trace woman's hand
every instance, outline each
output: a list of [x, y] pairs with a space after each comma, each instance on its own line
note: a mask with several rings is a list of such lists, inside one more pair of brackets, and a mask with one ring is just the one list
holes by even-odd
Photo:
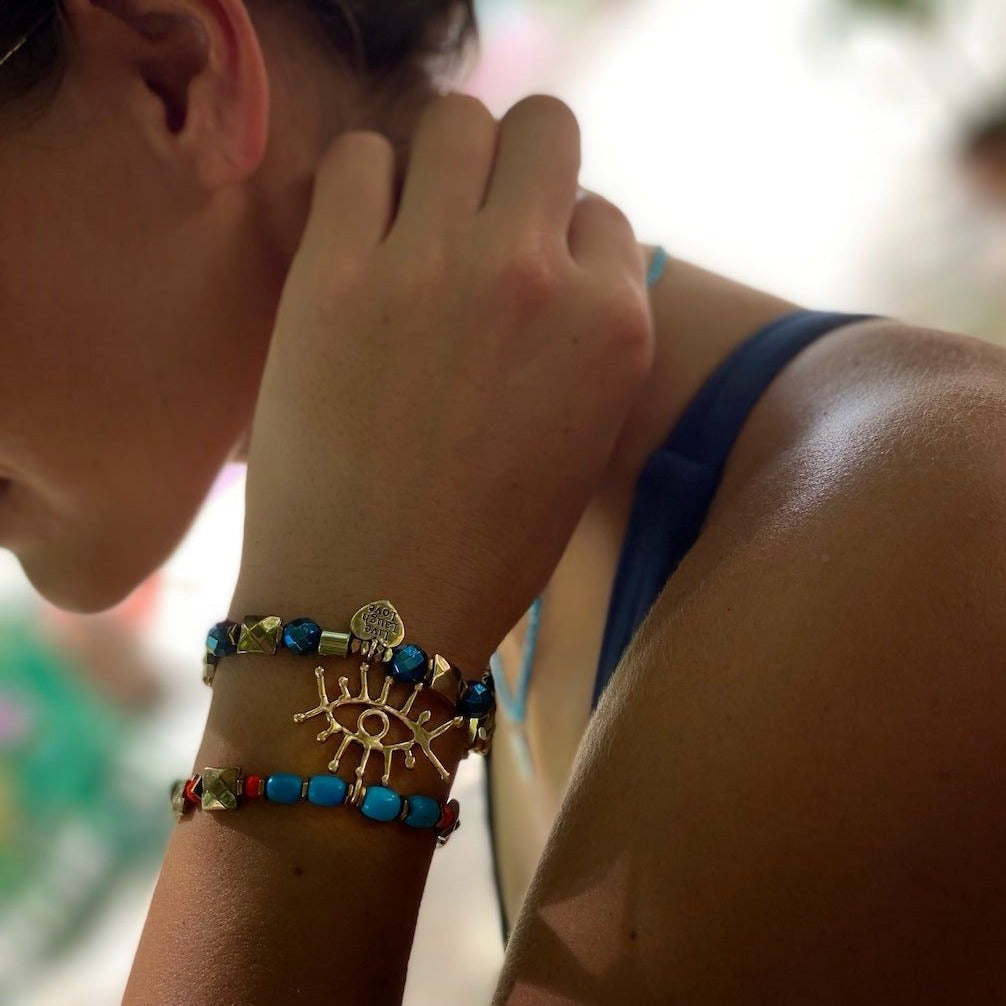
[[452, 93], [435, 100], [421, 116], [398, 206], [393, 148], [379, 133], [344, 132], [333, 142], [319, 166], [310, 218], [284, 290], [251, 431], [244, 550], [233, 612], [276, 611], [346, 620], [358, 604], [378, 598], [408, 598], [413, 609], [399, 605], [408, 630], [436, 609], [437, 637], [446, 635], [454, 649], [409, 630], [409, 640], [439, 649], [464, 668], [479, 669], [550, 577], [601, 477], [636, 394], [647, 378], [655, 350], [644, 259], [627, 218], [611, 203], [579, 189], [580, 133], [575, 117], [561, 101], [544, 95], [523, 99], [498, 122], [476, 98]]

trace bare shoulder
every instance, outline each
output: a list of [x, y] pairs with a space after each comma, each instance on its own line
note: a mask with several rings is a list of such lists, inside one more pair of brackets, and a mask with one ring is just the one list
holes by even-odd
[[[630, 646], [583, 739], [568, 791], [511, 938], [496, 1000], [503, 1003], [619, 1002], [718, 1004], [883, 1002], [890, 1005], [1006, 1001], [1000, 939], [1006, 920], [1006, 803], [1001, 798], [1001, 765], [1006, 736], [1006, 619], [1006, 355], [985, 343], [919, 330], [880, 332], [846, 332], [847, 351], [861, 339], [863, 395], [839, 394], [804, 419], [801, 434], [737, 488], [686, 590], [670, 582]], [[821, 340], [818, 369], [841, 350]]]

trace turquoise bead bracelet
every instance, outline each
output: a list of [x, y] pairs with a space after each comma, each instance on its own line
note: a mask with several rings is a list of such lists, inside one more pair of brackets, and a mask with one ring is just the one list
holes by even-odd
[[434, 829], [437, 834], [437, 847], [443, 846], [460, 824], [460, 806], [455, 798], [442, 803], [431, 797], [420, 795], [402, 795], [384, 785], [352, 786], [336, 775], [327, 774], [305, 777], [290, 773], [275, 773], [266, 776], [244, 773], [240, 767], [207, 767], [185, 780], [174, 780], [171, 789], [171, 803], [177, 821], [194, 808], [211, 811], [236, 810], [248, 801], [263, 799], [268, 802], [291, 804], [306, 802], [325, 807], [356, 806], [365, 817], [378, 822], [398, 821], [416, 829]]

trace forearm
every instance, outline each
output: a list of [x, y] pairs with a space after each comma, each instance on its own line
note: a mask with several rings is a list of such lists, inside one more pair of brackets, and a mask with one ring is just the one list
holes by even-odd
[[[171, 837], [126, 993], [124, 1006], [184, 1003], [188, 1006], [337, 1001], [400, 1004], [419, 906], [436, 840], [435, 830], [369, 820], [352, 806], [320, 807], [304, 801], [288, 806], [252, 799], [235, 811], [194, 811], [178, 823]], [[216, 673], [208, 722], [193, 768], [239, 766], [247, 773], [291, 772], [304, 776], [325, 774], [338, 746], [338, 736], [320, 744], [315, 738], [325, 721], [320, 717], [295, 724], [293, 714], [319, 704], [314, 667], [325, 666], [329, 697], [338, 693], [338, 676], [346, 675], [354, 695], [360, 683], [359, 659], [295, 655], [281, 649], [276, 655], [242, 654], [222, 659]], [[388, 785], [403, 793], [422, 793], [446, 801], [466, 741], [463, 731], [454, 728], [434, 741], [436, 755], [451, 776], [445, 781], [421, 753], [411, 771], [396, 757]], [[267, 612], [287, 619], [308, 613], [326, 627], [348, 626], [350, 616], [363, 601], [327, 611], [270, 605]], [[438, 725], [452, 713], [441, 696], [422, 690], [413, 708], [413, 718], [428, 707]], [[349, 782], [358, 763], [359, 748], [351, 744], [337, 773]], [[371, 756], [365, 783], [379, 782], [384, 758]], [[258, 609], [236, 600], [228, 616], [237, 621]], [[413, 688], [395, 683], [389, 701], [400, 705]], [[371, 663], [371, 694], [384, 677], [384, 665]], [[432, 618], [426, 620], [421, 646], [435, 630]], [[408, 606], [400, 607], [409, 633]], [[447, 645], [435, 647], [450, 655]]]

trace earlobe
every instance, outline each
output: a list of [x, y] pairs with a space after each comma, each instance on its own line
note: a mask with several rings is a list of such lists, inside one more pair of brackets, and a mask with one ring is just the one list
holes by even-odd
[[163, 117], [150, 125], [157, 130], [156, 143], [163, 150], [181, 150], [194, 165], [204, 188], [213, 189], [241, 182], [257, 170], [265, 154], [269, 120], [269, 82], [259, 37], [243, 0], [185, 0], [167, 7], [164, 0], [69, 0], [73, 7], [103, 8], [132, 30], [137, 44], [135, 64], [146, 88], [160, 99]]

